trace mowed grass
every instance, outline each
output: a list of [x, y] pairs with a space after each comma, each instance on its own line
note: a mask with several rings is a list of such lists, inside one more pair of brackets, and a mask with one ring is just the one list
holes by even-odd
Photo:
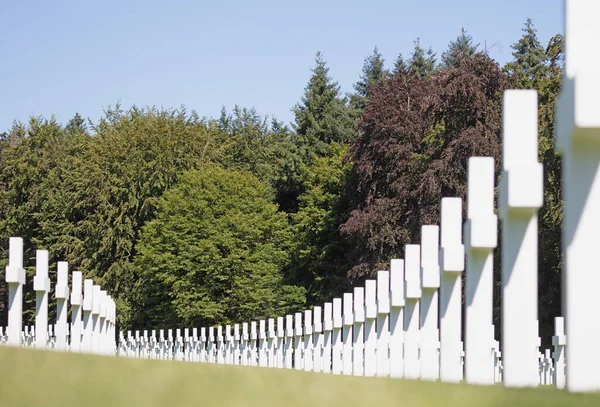
[[500, 386], [469, 386], [390, 379], [349, 377], [275, 369], [179, 362], [168, 362], [37, 351], [2, 347], [0, 351], [0, 406], [87, 406], [262, 406], [366, 406], [370, 407], [395, 406], [600, 406], [600, 394], [572, 394], [547, 388], [533, 389], [506, 389]]

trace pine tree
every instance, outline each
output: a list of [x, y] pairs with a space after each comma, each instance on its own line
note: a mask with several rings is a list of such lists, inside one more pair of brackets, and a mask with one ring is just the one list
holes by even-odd
[[419, 37], [414, 43], [415, 47], [409, 61], [409, 69], [411, 73], [415, 75], [420, 79], [424, 79], [430, 75], [434, 71], [436, 63], [436, 55], [430, 47], [426, 52], [421, 46]]
[[230, 129], [231, 115], [229, 115], [225, 107], [226, 106], [222, 106], [219, 119], [217, 120], [218, 126], [222, 131], [229, 131]]
[[409, 69], [409, 68], [402, 54], [403, 53], [400, 53], [394, 63], [394, 67], [392, 71], [392, 76], [393, 76], [399, 73], [408, 73]]
[[316, 64], [301, 101], [294, 109], [295, 119], [294, 129], [300, 137], [305, 145], [314, 153], [320, 156], [329, 155], [328, 144], [332, 142], [338, 142], [345, 143], [352, 139], [354, 134], [353, 121], [345, 98], [340, 98], [340, 87], [329, 75], [329, 69], [319, 51], [316, 55]]
[[358, 82], [354, 85], [355, 93], [351, 95], [351, 104], [352, 108], [361, 111], [367, 104], [371, 90], [374, 87], [382, 85], [385, 81], [389, 73], [384, 67], [385, 60], [377, 47], [375, 47], [372, 54], [366, 57], [364, 61], [362, 73]]
[[533, 88], [537, 88], [539, 80], [546, 76], [547, 69], [546, 60], [547, 60], [546, 51], [537, 38], [537, 31], [534, 27], [531, 18], [528, 18], [524, 24], [523, 35], [512, 47], [514, 51], [512, 54], [515, 60], [507, 64], [504, 69], [509, 75], [514, 75], [519, 87], [527, 89]]
[[64, 130], [68, 133], [83, 134], [87, 131], [87, 127], [83, 118], [79, 113], [76, 113], [74, 117], [70, 119]]
[[477, 52], [478, 44], [473, 46], [472, 36], [468, 34], [464, 28], [461, 28], [461, 32], [458, 36], [455, 41], [450, 42], [447, 50], [442, 53], [441, 59], [443, 67], [456, 67], [459, 58], [469, 57], [473, 55]]

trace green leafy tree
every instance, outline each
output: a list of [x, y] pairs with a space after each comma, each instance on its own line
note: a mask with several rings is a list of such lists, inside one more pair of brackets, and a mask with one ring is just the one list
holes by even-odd
[[175, 187], [165, 193], [159, 201], [156, 219], [145, 225], [137, 249], [136, 266], [139, 276], [137, 289], [139, 293], [138, 326], [156, 326], [162, 324], [181, 324], [192, 326], [211, 324], [222, 324], [259, 318], [274, 317], [300, 308], [305, 301], [303, 289], [283, 284], [282, 268], [287, 265], [291, 232], [284, 213], [278, 212], [276, 205], [269, 202], [264, 185], [250, 173], [222, 169], [214, 165], [207, 165], [198, 170], [186, 172]]
[[[69, 160], [70, 153], [76, 148], [77, 141], [65, 134], [54, 118], [47, 120], [32, 116], [27, 125], [16, 123], [11, 131], [11, 141], [3, 152], [0, 164], [0, 239], [3, 243], [0, 250], [0, 267], [4, 266], [7, 259], [7, 243], [10, 236], [22, 236], [24, 243], [24, 262], [27, 272], [27, 283], [24, 289], [26, 305], [24, 309], [25, 323], [33, 322], [35, 296], [33, 292], [32, 277], [35, 273], [35, 249], [47, 249], [50, 253], [50, 276], [54, 278], [55, 269], [53, 265], [60, 251], [52, 245], [49, 235], [54, 234], [45, 229], [46, 223], [45, 211], [50, 207], [57, 211], [46, 214], [60, 220], [63, 210], [71, 203], [64, 200], [65, 194], [55, 185], [60, 184], [63, 168]], [[51, 202], [62, 202], [54, 207]]]

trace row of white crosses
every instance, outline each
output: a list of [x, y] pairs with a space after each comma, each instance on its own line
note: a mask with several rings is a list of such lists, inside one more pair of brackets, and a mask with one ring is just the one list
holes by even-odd
[[[441, 202], [441, 229], [435, 225], [422, 226], [420, 244], [405, 245], [405, 259], [392, 259], [389, 271], [378, 271], [377, 280], [367, 280], [365, 286], [314, 309], [288, 316], [234, 325], [207, 328], [180, 331], [158, 331], [120, 335], [120, 353], [126, 356], [272, 367], [363, 376], [385, 376], [491, 385], [502, 380], [507, 386], [534, 386], [554, 383], [561, 388], [564, 382], [564, 347], [566, 343], [562, 326], [562, 318], [558, 318], [553, 353], [539, 351], [537, 311], [537, 211], [542, 203], [542, 167], [537, 161], [537, 95], [535, 91], [512, 90], [505, 92], [503, 112], [504, 130], [503, 172], [500, 188], [500, 212], [503, 222], [503, 324], [502, 353], [498, 341], [494, 341], [494, 327], [492, 323], [493, 251], [497, 244], [497, 217], [494, 213], [494, 192], [495, 174], [494, 159], [487, 157], [472, 157], [468, 164], [468, 202], [463, 244], [462, 199], [444, 197]], [[467, 254], [465, 306], [466, 321], [464, 346], [462, 339], [462, 275]]]
[[[10, 237], [9, 242], [9, 262], [6, 268], [5, 277], [9, 287], [8, 322], [5, 332], [5, 339], [0, 342], [13, 346], [24, 346], [39, 349], [105, 354], [115, 355], [116, 349], [115, 333], [116, 313], [115, 303], [110, 296], [90, 279], [82, 280], [82, 274], [79, 270], [72, 273], [72, 293], [69, 288], [68, 263], [63, 261], [57, 262], [57, 279], [54, 292], [56, 300], [56, 324], [49, 324], [48, 316], [49, 298], [52, 289], [49, 277], [49, 261], [48, 250], [36, 250], [36, 273], [33, 279], [33, 288], [36, 293], [35, 327], [23, 327], [23, 287], [26, 282], [26, 274], [23, 265], [23, 239], [18, 237]], [[71, 308], [70, 323], [68, 317], [69, 299]]]
[[[468, 164], [468, 199], [466, 223], [462, 219], [462, 201], [458, 198], [443, 198], [441, 204], [441, 229], [434, 225], [423, 226], [420, 245], [406, 244], [404, 260], [391, 260], [390, 271], [379, 271], [376, 281], [367, 281], [366, 285], [311, 311], [286, 317], [286, 326], [277, 330], [277, 345], [256, 344], [256, 336], [239, 338], [241, 352], [232, 363], [270, 365], [290, 368], [357, 375], [402, 377], [479, 384], [490, 384], [502, 380], [506, 386], [519, 387], [549, 384], [575, 391], [600, 390], [600, 353], [594, 351], [600, 328], [593, 320], [594, 313], [600, 309], [600, 298], [596, 292], [600, 284], [600, 274], [595, 271], [597, 245], [600, 239], [600, 119], [593, 101], [600, 90], [600, 58], [592, 51], [595, 39], [600, 38], [600, 2], [593, 0], [567, 0], [565, 10], [566, 54], [566, 75], [557, 110], [557, 149], [563, 156], [563, 170], [565, 210], [563, 292], [563, 317], [556, 317], [552, 352], [540, 352], [537, 300], [538, 245], [537, 214], [543, 203], [543, 167], [537, 160], [537, 93], [530, 90], [505, 91], [503, 105], [503, 155], [498, 211], [502, 224], [502, 336], [500, 343], [494, 340], [493, 312], [493, 252], [497, 245], [498, 218], [494, 211], [495, 163], [490, 157], [472, 157]], [[208, 361], [231, 360], [221, 345], [213, 345], [210, 336], [206, 348]], [[466, 275], [464, 345], [462, 340], [462, 272]], [[260, 329], [259, 342], [274, 333]]]
[[[575, 391], [600, 391], [600, 353], [595, 351], [595, 342], [600, 335], [600, 325], [592, 319], [600, 307], [600, 274], [595, 270], [597, 246], [600, 238], [600, 119], [594, 101], [600, 90], [600, 58], [593, 50], [600, 33], [600, 3], [596, 0], [565, 0], [565, 77], [557, 108], [557, 149], [563, 157], [564, 234], [563, 315], [556, 318], [552, 352], [539, 350], [537, 298], [538, 244], [537, 214], [543, 203], [543, 166], [537, 162], [537, 92], [530, 90], [506, 90], [503, 103], [503, 155], [498, 210], [502, 223], [502, 336], [500, 343], [494, 340], [493, 312], [493, 252], [497, 245], [498, 218], [494, 211], [495, 163], [491, 157], [472, 157], [468, 164], [467, 218], [463, 226], [461, 199], [444, 197], [441, 202], [441, 226], [423, 225], [420, 244], [405, 245], [405, 259], [392, 259], [389, 271], [379, 271], [376, 279], [320, 307], [293, 315], [254, 322], [223, 327], [195, 330], [158, 332], [120, 336], [118, 353], [127, 356], [292, 368], [302, 370], [371, 376], [385, 376], [486, 384], [503, 381], [506, 386], [520, 387], [551, 383]], [[103, 323], [108, 331], [114, 328], [114, 302], [103, 308], [106, 295], [86, 279], [83, 302], [81, 298], [81, 273], [73, 272], [71, 350], [114, 352], [114, 345], [103, 347], [103, 338], [113, 342], [114, 334], [104, 335]], [[6, 280], [9, 284], [9, 324], [6, 334], [8, 344], [19, 345], [22, 341], [22, 287], [25, 282], [21, 239], [11, 238], [9, 265], [6, 270]], [[35, 347], [46, 348], [48, 294], [50, 290], [46, 252], [38, 251], [34, 288], [37, 293]], [[56, 348], [65, 349], [68, 332], [66, 311], [68, 294], [66, 264], [59, 264], [57, 300]], [[466, 275], [464, 343], [462, 339], [462, 274]]]

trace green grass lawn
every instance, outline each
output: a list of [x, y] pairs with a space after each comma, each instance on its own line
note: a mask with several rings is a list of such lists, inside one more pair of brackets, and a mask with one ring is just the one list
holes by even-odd
[[62, 406], [170, 406], [292, 406], [366, 406], [370, 407], [393, 406], [543, 406], [600, 406], [600, 394], [572, 394], [547, 388], [535, 389], [505, 389], [500, 386], [486, 387], [433, 383], [376, 378], [360, 378], [291, 371], [280, 369], [256, 368], [180, 362], [167, 362], [48, 352], [2, 347], [0, 351], [0, 406]]

